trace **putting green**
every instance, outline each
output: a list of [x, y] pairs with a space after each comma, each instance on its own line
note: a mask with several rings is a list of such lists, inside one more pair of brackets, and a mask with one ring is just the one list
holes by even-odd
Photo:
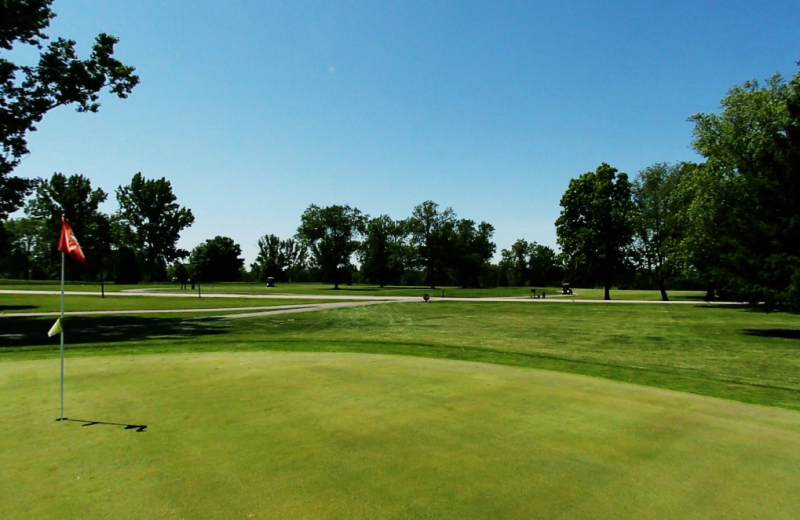
[[0, 498], [0, 518], [653, 518], [792, 518], [800, 518], [800, 413], [567, 374], [494, 365], [379, 355], [255, 352], [67, 359], [67, 416], [76, 419], [148, 425], [142, 434], [113, 425], [53, 421], [58, 411], [58, 362], [54, 360], [0, 362]]

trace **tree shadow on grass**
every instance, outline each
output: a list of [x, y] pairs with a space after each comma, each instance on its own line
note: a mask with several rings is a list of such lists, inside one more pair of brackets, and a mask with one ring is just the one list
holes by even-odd
[[15, 311], [19, 311], [35, 309], [37, 308], [37, 306], [31, 305], [0, 305], [0, 312]]
[[743, 333], [747, 335], [763, 337], [768, 337], [788, 339], [795, 339], [800, 340], [800, 330], [796, 329], [743, 329]]
[[[169, 340], [174, 341], [189, 340], [203, 336], [222, 335], [230, 331], [230, 324], [221, 319], [211, 317], [186, 319], [127, 316], [123, 317], [69, 317], [64, 320], [65, 338], [69, 346], [103, 344], [104, 348], [154, 340]], [[58, 349], [61, 340], [58, 336], [48, 337], [47, 333], [55, 320], [36, 318], [3, 319], [0, 335], [0, 352], [15, 350], [20, 347], [41, 347], [45, 350]]]

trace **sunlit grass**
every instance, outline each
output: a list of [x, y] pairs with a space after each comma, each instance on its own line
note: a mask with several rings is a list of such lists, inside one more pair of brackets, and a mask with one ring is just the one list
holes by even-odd
[[800, 414], [592, 378], [502, 366], [394, 356], [303, 353], [214, 353], [201, 354], [70, 359], [67, 366], [67, 416], [76, 419], [148, 426], [145, 432], [112, 425], [54, 421], [58, 406], [58, 363], [54, 360], [0, 363], [0, 468], [0, 518], [505, 518], [792, 519], [800, 517]]

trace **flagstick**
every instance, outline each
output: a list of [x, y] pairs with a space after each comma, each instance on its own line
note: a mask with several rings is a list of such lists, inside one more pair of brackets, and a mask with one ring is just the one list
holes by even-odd
[[[64, 419], [64, 336], [63, 325], [60, 334], [60, 414], [59, 421], [63, 421]], [[61, 288], [61, 306], [60, 319], [63, 320], [64, 316], [64, 291], [65, 269], [65, 255], [62, 251]]]

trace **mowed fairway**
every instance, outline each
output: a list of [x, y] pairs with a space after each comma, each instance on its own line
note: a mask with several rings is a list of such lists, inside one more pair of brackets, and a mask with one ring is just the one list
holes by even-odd
[[800, 518], [800, 413], [556, 372], [467, 362], [363, 354], [252, 352], [80, 358], [69, 360], [67, 416], [77, 419], [149, 425], [142, 434], [113, 425], [53, 422], [57, 414], [57, 360], [32, 360], [0, 363], [0, 468], [0, 518], [703, 518]]

